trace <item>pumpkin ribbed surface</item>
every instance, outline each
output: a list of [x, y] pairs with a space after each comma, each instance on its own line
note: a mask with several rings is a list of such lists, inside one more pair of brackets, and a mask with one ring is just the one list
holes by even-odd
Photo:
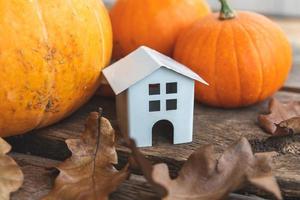
[[101, 69], [109, 63], [112, 49], [112, 35], [111, 26], [108, 14], [102, 2], [98, 0], [30, 0], [0, 0], [0, 113], [0, 137], [24, 133], [33, 129], [46, 126], [56, 122], [67, 116], [78, 108], [89, 99], [99, 85]]
[[224, 20], [220, 20], [217, 14], [213, 14], [204, 18], [196, 23], [188, 30], [183, 33], [178, 40], [174, 54], [175, 59], [190, 67], [193, 70], [209, 82], [210, 86], [196, 85], [196, 97], [199, 101], [209, 105], [228, 108], [247, 106], [263, 100], [275, 93], [283, 84], [287, 77], [291, 67], [292, 59], [291, 47], [285, 35], [279, 27], [267, 18], [261, 15], [249, 12], [238, 12], [234, 19]]
[[111, 10], [110, 14], [112, 22], [114, 37], [114, 43], [113, 58], [118, 59], [125, 56], [140, 46], [143, 45], [153, 48], [167, 55], [171, 56], [174, 48], [175, 42], [179, 33], [198, 19], [210, 13], [210, 9], [207, 3], [203, 0], [118, 0]]

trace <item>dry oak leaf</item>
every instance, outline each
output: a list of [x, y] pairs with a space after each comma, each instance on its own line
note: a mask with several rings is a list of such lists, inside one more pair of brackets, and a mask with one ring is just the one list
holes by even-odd
[[107, 200], [110, 193], [116, 190], [116, 188], [129, 177], [128, 166], [119, 171], [112, 165], [117, 164], [117, 155], [115, 147], [115, 133], [109, 121], [102, 117], [100, 113], [95, 112], [90, 114], [87, 121], [85, 130], [80, 139], [70, 139], [66, 140], [68, 147], [72, 152], [72, 156], [64, 162], [58, 167], [57, 167], [60, 172], [59, 176], [56, 178], [53, 190], [43, 199], [45, 200]]
[[278, 136], [296, 134], [300, 134], [299, 128], [300, 126], [300, 102], [298, 101], [294, 101], [286, 103], [282, 103], [277, 100], [277, 99], [274, 98], [270, 100], [269, 105], [269, 110], [270, 114], [264, 115], [259, 115], [258, 120], [260, 125], [265, 131], [274, 136]]
[[283, 121], [275, 126], [278, 128], [276, 130], [275, 135], [291, 135], [300, 134], [300, 117], [293, 117], [293, 118]]
[[14, 160], [10, 157], [6, 155], [11, 149], [11, 146], [5, 142], [1, 137], [0, 139], [0, 200], [9, 200], [10, 198], [10, 193], [17, 191], [22, 185], [23, 183], [24, 177], [22, 172], [20, 168]]
[[[154, 182], [155, 189], [159, 188], [158, 193], [163, 200], [187, 200], [191, 199], [196, 200], [217, 200], [226, 199], [231, 192], [241, 188], [245, 183], [249, 183], [272, 194], [278, 199], [282, 199], [281, 193], [277, 183], [271, 172], [271, 159], [270, 154], [267, 153], [254, 155], [247, 139], [243, 138], [242, 139], [230, 147], [223, 153], [218, 160], [212, 145], [207, 145], [200, 148], [192, 154], [182, 168], [177, 178], [173, 180], [170, 178], [168, 168], [166, 164], [157, 164], [152, 167], [147, 162], [143, 156], [136, 147], [133, 141], [129, 145], [137, 162], [140, 166], [150, 184]], [[167, 194], [162, 190], [167, 189]]]

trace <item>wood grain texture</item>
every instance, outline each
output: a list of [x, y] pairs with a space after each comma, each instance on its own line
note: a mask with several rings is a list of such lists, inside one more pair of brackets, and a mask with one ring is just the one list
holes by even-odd
[[37, 200], [47, 194], [51, 189], [54, 180], [52, 177], [53, 171], [50, 170], [50, 167], [56, 166], [60, 162], [52, 160], [28, 155], [13, 153], [11, 155], [16, 161], [20, 166], [24, 174], [25, 180], [24, 178], [24, 183], [20, 190], [12, 194], [11, 200]]
[[[13, 153], [11, 155], [18, 163], [21, 167], [25, 175], [25, 182], [20, 190], [12, 194], [11, 200], [39, 200], [51, 190], [54, 181], [57, 174], [55, 170], [49, 168], [59, 164], [61, 162], [53, 160], [29, 155]], [[110, 195], [110, 200], [144, 200], [148, 199], [155, 200], [160, 200], [155, 195], [155, 193], [150, 186], [142, 176], [133, 175], [120, 186], [115, 192]], [[239, 194], [231, 194], [229, 200], [265, 200], [255, 196], [247, 196]]]
[[[300, 175], [299, 171], [300, 165], [300, 136], [290, 137], [274, 138], [270, 139], [268, 135], [261, 130], [257, 123], [257, 115], [267, 110], [267, 102], [248, 108], [233, 110], [223, 110], [207, 107], [197, 104], [195, 106], [194, 129], [194, 140], [192, 143], [179, 145], [171, 145], [167, 143], [163, 143], [151, 148], [142, 148], [141, 150], [148, 158], [154, 162], [167, 162], [174, 177], [182, 165], [193, 151], [202, 145], [207, 144], [215, 144], [217, 152], [222, 152], [229, 145], [241, 137], [246, 137], [252, 145], [255, 152], [272, 151], [280, 153], [274, 160], [275, 174], [278, 180], [286, 198], [293, 198], [300, 197]], [[94, 111], [99, 107], [104, 108], [104, 116], [110, 119], [115, 126], [116, 120], [114, 105], [114, 101], [110, 99], [104, 99], [100, 97], [94, 97], [90, 102], [70, 118], [56, 125], [21, 136], [10, 138], [8, 140], [14, 148], [15, 152], [28, 153], [53, 159], [63, 160], [67, 158], [70, 154], [64, 142], [66, 138], [77, 138], [84, 128], [85, 120], [89, 112]], [[295, 100], [300, 100], [300, 94], [284, 92], [280, 92], [275, 96], [282, 101]], [[127, 160], [129, 150], [120, 146], [118, 150], [120, 161], [123, 165]], [[259, 191], [251, 191], [259, 194]]]

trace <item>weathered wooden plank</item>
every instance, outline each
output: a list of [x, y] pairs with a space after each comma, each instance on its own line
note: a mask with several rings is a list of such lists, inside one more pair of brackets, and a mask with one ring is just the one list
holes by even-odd
[[11, 200], [37, 200], [46, 195], [50, 191], [53, 184], [54, 179], [52, 173], [49, 169], [52, 165], [52, 167], [58, 164], [60, 162], [52, 160], [28, 155], [26, 155], [13, 153], [10, 155], [14, 158], [21, 168], [24, 174], [24, 181], [23, 185], [20, 190], [12, 194]]
[[[53, 185], [55, 178], [57, 174], [55, 170], [50, 170], [50, 167], [57, 166], [60, 162], [55, 160], [47, 159], [40, 157], [14, 153], [10, 154], [16, 161], [20, 165], [25, 177], [24, 183], [20, 190], [12, 194], [11, 200], [38, 200], [47, 194], [51, 189]], [[143, 178], [139, 176], [132, 176], [129, 180], [125, 181], [118, 189], [116, 192], [111, 195], [111, 200], [139, 200], [146, 196], [150, 196], [154, 197], [155, 193]]]
[[[20, 165], [25, 177], [24, 183], [20, 190], [12, 194], [11, 200], [38, 200], [47, 194], [51, 189], [53, 185], [55, 178], [57, 174], [54, 170], [50, 170], [50, 166], [51, 167], [55, 166], [61, 162], [34, 156], [12, 153], [11, 155], [17, 162]], [[138, 176], [132, 176], [131, 178], [123, 183], [116, 192], [111, 195], [111, 200], [139, 200], [146, 196], [147, 197], [151, 197], [156, 196], [154, 192], [144, 179]]]
[[[155, 194], [151, 187], [147, 182], [142, 176], [132, 175], [129, 181], [127, 181], [121, 185], [117, 191], [111, 195], [111, 200], [136, 200], [134, 199], [141, 200], [160, 200]], [[233, 193], [231, 195], [230, 193], [228, 200], [267, 200], [254, 195], [245, 195]]]
[[[257, 124], [257, 118], [258, 114], [265, 111], [267, 107], [266, 102], [260, 104], [248, 108], [232, 110], [225, 110], [208, 107], [196, 104], [195, 108], [194, 139], [193, 143], [178, 145], [172, 145], [164, 143], [154, 147], [141, 149], [144, 154], [154, 162], [166, 162], [169, 166], [174, 175], [192, 152], [203, 144], [215, 144], [217, 152], [221, 152], [229, 145], [242, 136], [248, 138], [256, 152], [267, 151], [276, 151], [280, 154], [275, 159], [275, 172], [285, 196], [291, 198], [300, 197], [300, 174], [299, 170], [300, 166], [300, 136], [292, 137], [268, 139], [268, 135], [263, 132]], [[88, 104], [68, 119], [56, 125], [40, 130], [35, 131], [29, 134], [7, 139], [13, 146], [15, 151], [24, 153], [28, 152], [37, 155], [62, 160], [69, 156], [69, 152], [63, 141], [68, 138], [76, 138], [83, 131], [85, 120], [89, 112], [94, 111], [100, 106], [104, 109], [104, 115], [115, 123], [116, 116], [115, 115], [114, 102], [110, 99], [104, 99], [100, 97], [94, 97]], [[285, 92], [280, 92], [275, 96], [283, 101], [292, 100], [300, 100], [300, 94], [289, 93]], [[129, 152], [126, 148], [120, 147], [118, 149], [120, 160], [125, 163]]]
[[[24, 183], [20, 190], [12, 194], [11, 200], [39, 200], [48, 193], [51, 189], [53, 185], [55, 178], [57, 174], [54, 170], [50, 170], [50, 167], [56, 166], [61, 162], [53, 160], [34, 156], [12, 153], [11, 155], [17, 162], [20, 165], [25, 177]], [[117, 191], [112, 194], [109, 199], [112, 200], [144, 200], [148, 199], [155, 200], [160, 200], [155, 195], [155, 193], [147, 182], [142, 176], [132, 175], [128, 180], [121, 184]], [[231, 194], [229, 200], [265, 200], [255, 196], [248, 196], [237, 194]]]
[[[57, 165], [61, 162], [54, 160], [28, 155], [13, 153], [11, 155], [16, 161], [20, 166], [24, 174], [25, 179], [23, 185], [20, 190], [12, 194], [11, 200], [38, 200], [47, 194], [51, 189], [53, 185], [57, 172], [49, 168]], [[135, 175], [121, 185], [116, 192], [111, 195], [111, 200], [139, 200], [146, 196], [155, 196], [154, 192], [151, 188], [149, 184], [140, 176]]]

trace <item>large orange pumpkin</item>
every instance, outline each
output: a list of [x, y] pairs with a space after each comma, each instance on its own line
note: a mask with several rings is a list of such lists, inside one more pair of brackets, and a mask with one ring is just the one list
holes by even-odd
[[222, 4], [222, 10], [220, 15], [216, 14], [212, 14], [197, 22], [188, 30], [180, 35], [175, 50], [174, 55], [175, 59], [190, 67], [193, 70], [204, 78], [211, 85], [207, 87], [200, 84], [196, 84], [196, 99], [206, 104], [214, 106], [229, 108], [247, 106], [261, 101], [265, 99], [281, 88], [288, 75], [291, 67], [292, 57], [291, 47], [283, 31], [274, 23], [265, 17], [261, 15], [250, 12], [239, 12], [235, 13], [228, 5], [225, 0], [221, 0]]
[[58, 0], [0, 0], [0, 126], [0, 136], [2, 137], [24, 133], [33, 129], [43, 127], [58, 121], [67, 116], [78, 108], [89, 99], [99, 85], [101, 69], [109, 63], [112, 49], [112, 31], [108, 14], [102, 2], [98, 0], [70, 0], [66, 1]]
[[118, 59], [125, 56], [140, 46], [145, 45], [155, 49], [167, 55], [171, 56], [174, 48], [175, 42], [180, 31], [192, 24], [196, 20], [211, 12], [205, 0], [118, 0], [111, 10], [110, 14], [112, 22], [114, 37], [114, 43], [113, 58]]

